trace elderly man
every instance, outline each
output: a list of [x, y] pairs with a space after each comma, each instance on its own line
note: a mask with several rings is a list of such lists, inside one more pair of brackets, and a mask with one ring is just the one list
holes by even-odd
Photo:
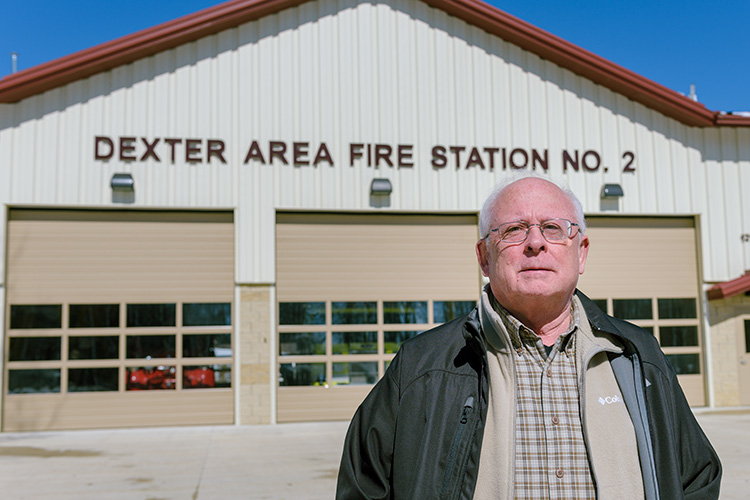
[[467, 316], [426, 332], [404, 344], [386, 373], [359, 408], [347, 434], [338, 480], [337, 499], [575, 499], [718, 499], [721, 470], [719, 460], [693, 416], [671, 368], [652, 335], [638, 327], [605, 315], [576, 288], [579, 274], [583, 273], [589, 248], [581, 205], [573, 194], [542, 178], [529, 176], [495, 189], [480, 212], [480, 235], [475, 249], [482, 272], [489, 280], [477, 308]]

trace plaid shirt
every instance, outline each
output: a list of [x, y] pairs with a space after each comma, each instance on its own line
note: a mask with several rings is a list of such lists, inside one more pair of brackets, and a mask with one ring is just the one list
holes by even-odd
[[560, 336], [548, 355], [540, 338], [511, 315], [493, 299], [493, 305], [509, 332], [512, 344], [517, 354], [514, 358], [517, 375], [516, 393], [517, 397], [515, 447], [515, 499], [596, 499], [596, 494], [583, 435], [579, 403], [574, 335], [579, 323], [579, 312], [574, 303], [571, 307], [571, 323], [566, 333]]

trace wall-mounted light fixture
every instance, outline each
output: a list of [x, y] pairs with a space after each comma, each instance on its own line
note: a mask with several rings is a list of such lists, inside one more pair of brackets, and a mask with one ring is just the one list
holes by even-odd
[[381, 178], [376, 178], [372, 180], [371, 187], [370, 191], [371, 195], [390, 195], [392, 191], [392, 187], [391, 183], [389, 179]]
[[130, 191], [134, 191], [134, 181], [131, 174], [127, 173], [115, 173], [112, 178], [110, 184], [113, 191], [119, 191], [123, 192]]
[[604, 184], [601, 193], [601, 199], [614, 199], [623, 197], [624, 193], [622, 187], [618, 184]]

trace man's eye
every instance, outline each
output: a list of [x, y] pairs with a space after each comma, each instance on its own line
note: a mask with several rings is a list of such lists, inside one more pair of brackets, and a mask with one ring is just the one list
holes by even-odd
[[507, 235], [516, 233], [521, 231], [525, 231], [525, 227], [524, 226], [519, 224], [520, 225], [514, 225], [508, 226], [504, 229], [503, 234]]
[[548, 222], [544, 224], [543, 229], [546, 230], [556, 231], [560, 231], [562, 230], [562, 226], [560, 224], [552, 222]]

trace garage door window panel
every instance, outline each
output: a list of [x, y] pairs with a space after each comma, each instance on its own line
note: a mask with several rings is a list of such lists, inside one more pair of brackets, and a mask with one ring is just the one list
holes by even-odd
[[669, 319], [692, 319], [697, 318], [697, 306], [695, 298], [658, 298], [658, 315], [660, 320]]
[[127, 327], [174, 327], [176, 324], [176, 304], [127, 304]]
[[72, 368], [68, 370], [68, 392], [95, 392], [118, 391], [119, 368]]
[[183, 306], [183, 326], [226, 326], [231, 325], [231, 307], [230, 303], [185, 303]]
[[302, 386], [325, 385], [326, 381], [326, 363], [281, 363], [280, 367], [279, 386]]
[[191, 365], [183, 367], [183, 389], [201, 389], [223, 387], [231, 387], [231, 366], [227, 365]]
[[8, 375], [8, 390], [9, 394], [56, 393], [60, 393], [60, 369], [20, 369], [16, 370], [9, 370]]
[[332, 302], [332, 324], [337, 325], [372, 324], [377, 324], [377, 302]]
[[613, 299], [613, 315], [614, 317], [626, 320], [640, 320], [653, 319], [652, 303], [651, 299], [643, 298], [645, 299]]
[[332, 381], [334, 385], [363, 385], [374, 384], [378, 379], [378, 371], [377, 362], [371, 361], [365, 362], [334, 362], [332, 365], [332, 372], [333, 374]]
[[96, 359], [107, 360], [119, 359], [119, 336], [71, 336], [68, 340], [68, 359], [73, 360], [94, 360]]
[[176, 340], [175, 335], [143, 335], [131, 336], [127, 336], [126, 351], [126, 357], [130, 359], [145, 358], [149, 359], [154, 358], [174, 358], [176, 353]]
[[332, 332], [332, 354], [337, 355], [376, 354], [378, 351], [377, 331], [368, 331], [364, 332]]
[[119, 325], [119, 304], [71, 304], [69, 307], [69, 328], [117, 328]]
[[281, 302], [279, 305], [279, 321], [280, 325], [322, 325], [326, 323], [326, 319], [325, 302]]
[[428, 314], [427, 301], [383, 301], [384, 319], [384, 324], [426, 324], [428, 321]]
[[232, 357], [231, 334], [191, 334], [182, 336], [183, 344], [183, 357], [189, 358], [202, 357]]
[[279, 336], [279, 356], [304, 355], [326, 355], [326, 332], [282, 332]]
[[9, 339], [9, 361], [40, 361], [61, 360], [61, 337], [15, 337]]
[[62, 305], [11, 305], [10, 310], [10, 329], [46, 329], [61, 328], [62, 324]]
[[176, 389], [176, 370], [175, 366], [139, 366], [137, 367], [131, 367], [127, 369], [127, 381], [126, 390], [130, 391], [151, 390], [172, 390]]
[[698, 334], [698, 326], [659, 326], [660, 336], [660, 343], [662, 347], [696, 347], [699, 345]]

